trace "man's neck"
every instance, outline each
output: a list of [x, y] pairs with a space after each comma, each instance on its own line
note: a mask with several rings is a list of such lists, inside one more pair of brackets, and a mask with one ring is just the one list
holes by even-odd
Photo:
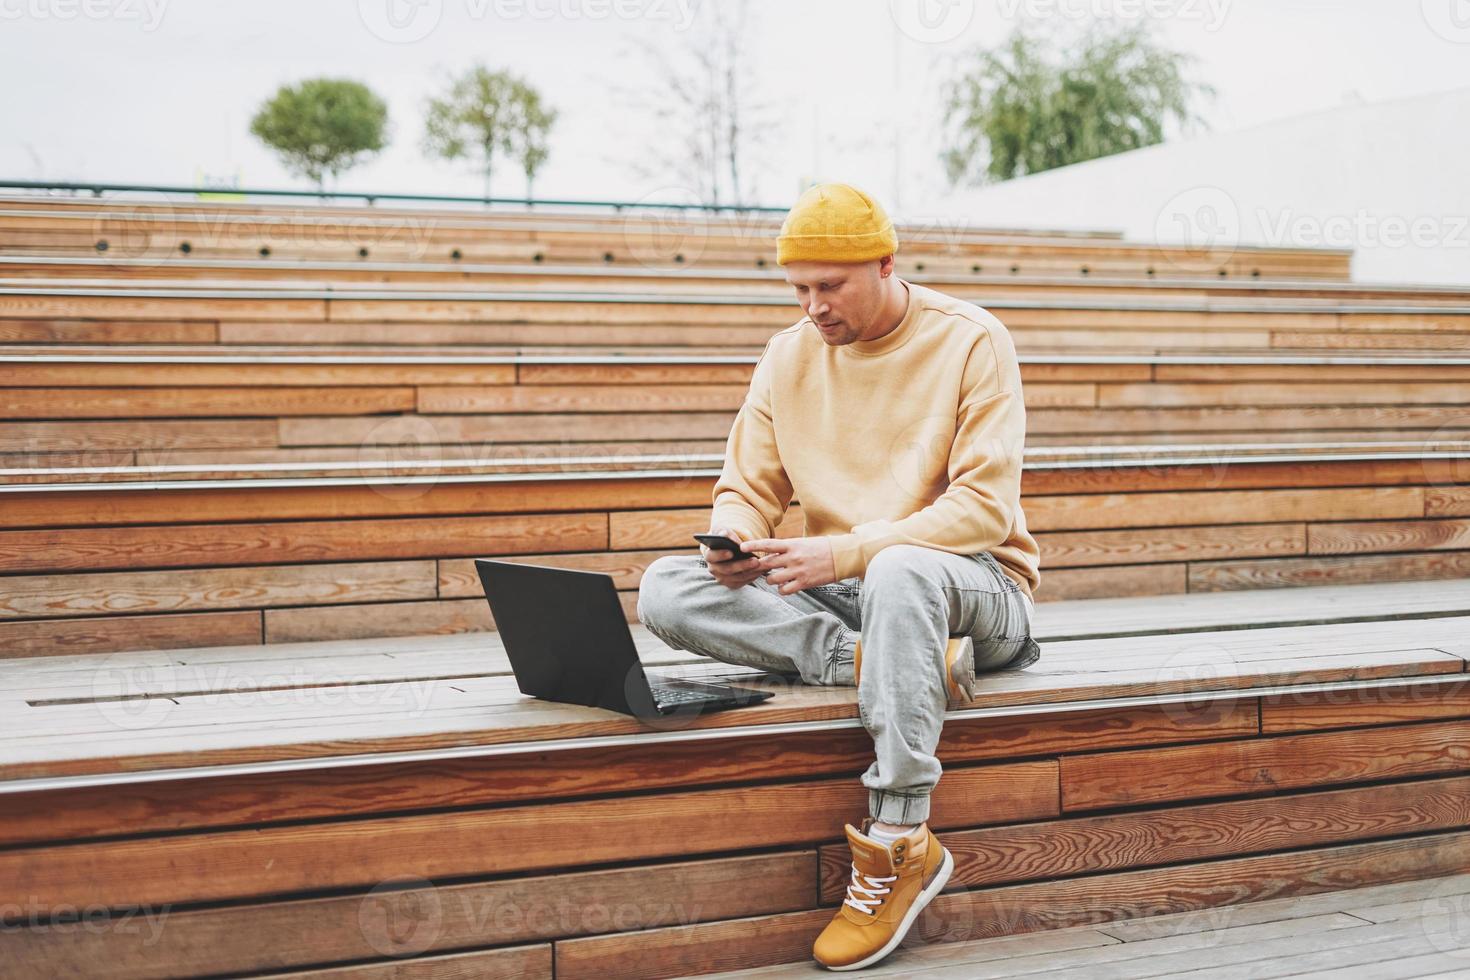
[[863, 338], [865, 340], [878, 340], [892, 332], [901, 324], [907, 313], [909, 302], [909, 289], [906, 283], [895, 275], [891, 281], [880, 317], [880, 322], [884, 324], [882, 331], [875, 336]]

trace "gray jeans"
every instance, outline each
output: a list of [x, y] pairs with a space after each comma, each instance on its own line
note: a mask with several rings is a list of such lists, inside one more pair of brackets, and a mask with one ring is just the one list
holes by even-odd
[[640, 582], [637, 615], [647, 630], [670, 646], [721, 661], [799, 677], [809, 685], [854, 685], [854, 642], [861, 636], [863, 651], [858, 701], [861, 720], [875, 742], [875, 760], [861, 777], [874, 818], [888, 823], [913, 824], [928, 820], [930, 796], [942, 770], [935, 753], [949, 699], [943, 659], [949, 636], [968, 635], [973, 639], [976, 674], [1024, 667], [1039, 659], [1025, 596], [988, 552], [962, 556], [914, 545], [890, 545], [877, 553], [864, 575], [785, 595], [763, 577], [733, 590], [716, 581], [699, 555], [664, 556], [651, 563]]

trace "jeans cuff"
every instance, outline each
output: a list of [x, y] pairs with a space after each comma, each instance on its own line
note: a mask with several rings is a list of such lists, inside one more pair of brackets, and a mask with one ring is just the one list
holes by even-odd
[[914, 825], [926, 822], [929, 818], [930, 806], [930, 794], [926, 792], [900, 792], [869, 789], [869, 805], [870, 815], [876, 820], [887, 823], [901, 825]]
[[[822, 683], [829, 685], [855, 686], [854, 676], [855, 670], [852, 649], [855, 644], [858, 634], [844, 626], [837, 626], [836, 637], [831, 650], [827, 656]], [[844, 658], [843, 653], [845, 648], [849, 654]]]

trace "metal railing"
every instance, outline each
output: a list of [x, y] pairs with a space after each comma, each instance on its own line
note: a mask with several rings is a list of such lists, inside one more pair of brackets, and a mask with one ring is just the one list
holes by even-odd
[[631, 208], [642, 208], [684, 211], [785, 214], [787, 207], [755, 205], [543, 198], [444, 195], [380, 192], [329, 191], [223, 187], [219, 188], [137, 184], [8, 180], [0, 179], [0, 189], [87, 192], [98, 198], [110, 193], [237, 195], [248, 197], [287, 198], [314, 198], [326, 200], [360, 200], [371, 206], [380, 201], [395, 201], [495, 205], [518, 205], [526, 207], [572, 207], [620, 211]]

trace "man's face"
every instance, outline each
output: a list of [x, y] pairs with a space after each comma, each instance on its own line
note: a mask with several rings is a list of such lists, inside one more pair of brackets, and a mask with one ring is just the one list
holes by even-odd
[[815, 324], [824, 341], [830, 346], [840, 346], [864, 339], [881, 329], [879, 321], [884, 299], [884, 281], [880, 274], [883, 264], [892, 260], [887, 258], [858, 263], [791, 262], [784, 266], [787, 282], [794, 287], [798, 303]]

